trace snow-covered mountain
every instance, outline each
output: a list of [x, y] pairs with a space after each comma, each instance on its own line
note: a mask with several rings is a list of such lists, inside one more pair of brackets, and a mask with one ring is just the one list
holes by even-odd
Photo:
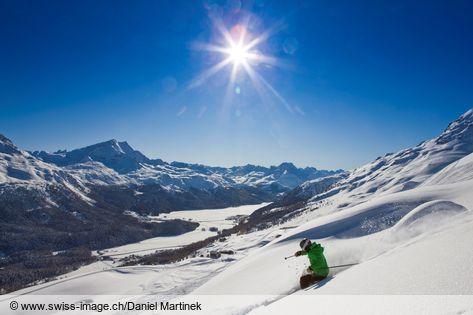
[[204, 190], [214, 189], [218, 187], [235, 187], [246, 186], [253, 187], [276, 193], [287, 191], [294, 188], [305, 181], [330, 175], [341, 172], [341, 170], [334, 171], [318, 170], [312, 167], [298, 168], [291, 163], [283, 163], [278, 166], [265, 167], [261, 166], [249, 165], [227, 168], [177, 162], [167, 163], [159, 159], [150, 159], [138, 151], [133, 149], [127, 142], [119, 142], [115, 140], [111, 140], [71, 151], [59, 151], [52, 153], [37, 151], [30, 153], [45, 162], [64, 167], [68, 171], [73, 173], [83, 181], [95, 184], [121, 185], [127, 183], [131, 185], [144, 185], [157, 184], [169, 190], [187, 190], [193, 188]]
[[[356, 169], [345, 179], [339, 182], [333, 190], [345, 193], [348, 198], [352, 197], [362, 201], [375, 195], [390, 193], [409, 190], [425, 183], [430, 177], [439, 172], [444, 168], [454, 162], [459, 160], [473, 152], [473, 110], [469, 110], [452, 123], [436, 138], [423, 142], [416, 146], [396, 153], [387, 154], [383, 157], [379, 157], [374, 161]], [[334, 193], [328, 190], [327, 194]], [[320, 198], [316, 196], [314, 199]]]
[[74, 185], [78, 185], [74, 178], [70, 176], [63, 170], [59, 167], [44, 162], [36, 158], [27, 152], [20, 150], [7, 138], [0, 134], [0, 183], [30, 183], [34, 184], [49, 183], [69, 183]]
[[354, 206], [370, 200], [375, 197], [414, 189], [418, 187], [444, 183], [451, 183], [454, 178], [468, 179], [471, 175], [470, 169], [471, 161], [468, 156], [473, 152], [473, 108], [451, 123], [447, 127], [438, 137], [421, 143], [415, 147], [402, 150], [396, 153], [389, 153], [373, 161], [350, 172], [342, 172], [329, 176], [305, 182], [283, 196], [270, 205], [255, 212], [249, 220], [266, 228], [270, 224], [274, 224], [284, 222], [307, 211], [322, 208], [324, 212], [336, 211]]
[[[29, 153], [18, 149], [10, 140], [2, 135], [0, 135], [0, 209], [7, 209], [15, 200], [18, 204], [14, 204], [18, 211], [35, 209], [45, 207], [58, 207], [60, 196], [68, 195], [72, 199], [80, 200], [90, 205], [94, 203], [87, 195], [88, 190], [84, 184], [76, 177], [60, 167], [42, 161], [36, 158]], [[55, 192], [53, 195], [51, 191]]]
[[[130, 147], [127, 143], [113, 140], [70, 151], [59, 151], [51, 154], [44, 151], [29, 152], [18, 149], [8, 138], [0, 135], [0, 197], [4, 200], [17, 200], [17, 211], [27, 211], [34, 208], [41, 209], [49, 207], [63, 208], [73, 200], [79, 200], [92, 207], [98, 203], [109, 204], [120, 207], [117, 200], [121, 202], [122, 211], [132, 211], [140, 213], [155, 213], [172, 210], [220, 207], [267, 201], [273, 200], [277, 193], [287, 190], [306, 180], [333, 174], [340, 171], [320, 171], [314, 168], [297, 168], [292, 164], [286, 163], [268, 168], [250, 165], [241, 167], [225, 168], [175, 162], [167, 163], [157, 159], [152, 160]], [[80, 211], [74, 210], [76, 214], [80, 217]]]
[[111, 140], [106, 142], [96, 144], [83, 148], [70, 151], [58, 151], [53, 153], [49, 153], [44, 151], [36, 151], [32, 154], [42, 159], [43, 161], [61, 166], [77, 164], [93, 161], [99, 162], [121, 174], [138, 170], [141, 166], [142, 163], [152, 164], [154, 165], [163, 163], [162, 161], [149, 159], [138, 151], [132, 149], [127, 142], [119, 142], [115, 140]]
[[171, 165], [181, 168], [189, 169], [209, 175], [217, 175], [227, 180], [234, 185], [245, 185], [259, 188], [270, 191], [279, 192], [289, 191], [304, 182], [313, 179], [320, 178], [343, 172], [343, 170], [337, 170], [333, 171], [327, 170], [319, 170], [313, 167], [297, 168], [293, 163], [284, 162], [277, 166], [266, 167], [248, 164], [243, 166], [237, 166], [229, 168], [215, 167], [210, 167], [198, 164], [190, 164], [178, 162], [172, 162]]
[[[308, 201], [314, 203], [332, 196], [336, 199], [343, 195], [344, 202], [337, 204], [340, 208], [365, 201], [375, 196], [409, 190], [424, 185], [431, 183], [439, 182], [442, 176], [442, 170], [449, 166], [449, 168], [456, 167], [453, 162], [459, 161], [473, 152], [473, 110], [469, 110], [448, 126], [438, 137], [421, 143], [415, 147], [402, 150], [396, 153], [389, 153], [375, 160], [348, 173], [341, 173], [335, 177], [339, 181], [331, 181], [331, 185], [324, 191], [313, 191], [313, 184], [305, 183], [296, 188], [300, 195], [309, 196]], [[322, 183], [328, 181], [331, 179], [322, 179]], [[354, 200], [349, 203], [345, 201], [350, 199]], [[314, 183], [319, 182], [315, 179]]]
[[[81, 235], [99, 228], [105, 231], [109, 225], [122, 221], [123, 230], [116, 229], [113, 233], [122, 233], [122, 242], [129, 237], [127, 229], [137, 229], [132, 239], [149, 236], [159, 233], [159, 228], [144, 227], [141, 223], [123, 214], [126, 209], [104, 202], [90, 182], [84, 179], [85, 175], [90, 176], [97, 174], [106, 182], [113, 180], [118, 183], [121, 179], [119, 175], [105, 168], [99, 163], [102, 168], [92, 167], [94, 162], [87, 163], [92, 168], [84, 174], [82, 165], [79, 177], [72, 168], [62, 167], [42, 161], [26, 151], [20, 150], [6, 137], [0, 135], [0, 212], [2, 233], [2, 241], [0, 245], [0, 256], [20, 250], [57, 247], [66, 248], [74, 244], [78, 245], [82, 244], [93, 243], [97, 246], [103, 241], [108, 244], [110, 239], [97, 240], [93, 237]], [[61, 242], [57, 243], [47, 241], [59, 237], [63, 232], [67, 235]], [[29, 239], [35, 239], [35, 241], [25, 242]], [[70, 234], [74, 230], [78, 235]], [[82, 236], [82, 241], [76, 240]]]

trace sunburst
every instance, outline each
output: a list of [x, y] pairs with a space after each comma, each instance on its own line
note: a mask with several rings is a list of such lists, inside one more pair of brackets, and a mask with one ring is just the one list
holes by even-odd
[[248, 23], [238, 23], [229, 29], [225, 27], [221, 21], [213, 21], [223, 40], [223, 45], [205, 44], [195, 45], [198, 49], [222, 55], [222, 60], [208, 69], [198, 76], [195, 80], [191, 82], [191, 88], [200, 86], [211, 77], [223, 69], [231, 66], [230, 76], [227, 87], [227, 95], [226, 99], [228, 99], [228, 92], [232, 90], [238, 72], [242, 69], [250, 79], [261, 98], [264, 98], [265, 92], [268, 92], [284, 105], [285, 108], [292, 112], [292, 108], [284, 99], [261, 75], [257, 70], [257, 66], [283, 66], [283, 64], [279, 59], [263, 53], [257, 48], [262, 44], [274, 33], [278, 30], [282, 23], [279, 23], [257, 36], [255, 36], [248, 31]]

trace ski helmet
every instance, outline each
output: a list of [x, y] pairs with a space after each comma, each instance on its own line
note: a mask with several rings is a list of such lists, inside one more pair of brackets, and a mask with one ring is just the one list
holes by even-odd
[[301, 249], [305, 250], [309, 248], [311, 244], [311, 243], [310, 239], [304, 238], [300, 243], [300, 245]]

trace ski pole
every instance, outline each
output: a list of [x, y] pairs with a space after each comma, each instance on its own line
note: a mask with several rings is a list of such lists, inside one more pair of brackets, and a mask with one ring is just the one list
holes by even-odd
[[329, 268], [333, 268], [346, 267], [356, 265], [360, 263], [358, 262], [356, 263], [347, 264], [332, 266], [327, 267]]
[[291, 256], [284, 257], [285, 260], [290, 259], [288, 258], [297, 257], [295, 255], [291, 255]]

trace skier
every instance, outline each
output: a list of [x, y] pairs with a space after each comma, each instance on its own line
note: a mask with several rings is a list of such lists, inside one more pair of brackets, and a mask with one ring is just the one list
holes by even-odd
[[329, 272], [329, 268], [327, 264], [326, 259], [323, 253], [324, 249], [321, 245], [315, 242], [313, 244], [309, 239], [305, 238], [300, 242], [300, 246], [302, 250], [295, 253], [295, 256], [308, 255], [310, 265], [307, 270], [308, 275], [303, 275], [300, 279], [300, 285], [302, 289], [307, 287], [316, 282], [320, 281], [324, 279], [328, 276]]

